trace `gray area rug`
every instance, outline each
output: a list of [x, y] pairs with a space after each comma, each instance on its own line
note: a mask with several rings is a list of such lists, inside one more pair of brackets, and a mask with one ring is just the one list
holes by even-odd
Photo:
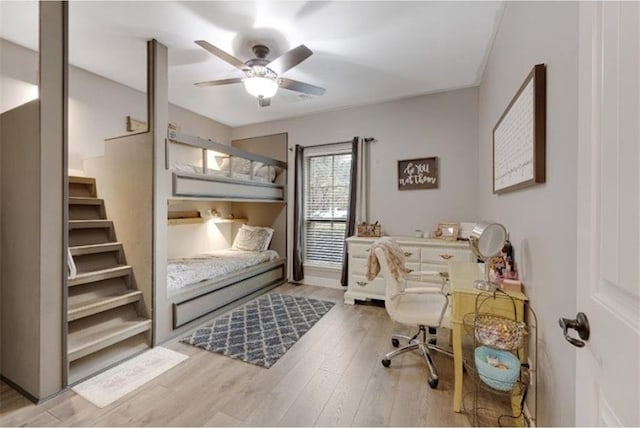
[[271, 367], [280, 358], [319, 320], [333, 307], [335, 303], [309, 298], [272, 293], [258, 298], [198, 329], [181, 341], [204, 349], [267, 368]]

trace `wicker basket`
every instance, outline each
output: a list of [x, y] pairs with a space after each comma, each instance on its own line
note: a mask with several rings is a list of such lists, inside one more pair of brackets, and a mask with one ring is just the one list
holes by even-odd
[[474, 334], [476, 341], [480, 344], [498, 349], [507, 350], [515, 350], [522, 347], [527, 336], [527, 328], [525, 323], [501, 316], [488, 313], [470, 313], [464, 316], [463, 322], [466, 328], [469, 332]]

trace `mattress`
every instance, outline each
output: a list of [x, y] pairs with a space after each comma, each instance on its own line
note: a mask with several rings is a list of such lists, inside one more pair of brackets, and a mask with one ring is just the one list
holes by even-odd
[[233, 249], [225, 249], [210, 252], [186, 258], [171, 259], [168, 263], [167, 268], [167, 289], [169, 293], [174, 293], [181, 290], [190, 285], [194, 285], [206, 280], [222, 277], [262, 263], [276, 260], [280, 257], [276, 251], [270, 250], [260, 252], [248, 251]]

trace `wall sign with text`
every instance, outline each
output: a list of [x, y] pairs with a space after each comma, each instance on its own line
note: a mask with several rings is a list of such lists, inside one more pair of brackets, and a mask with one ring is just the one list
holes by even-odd
[[438, 157], [429, 157], [425, 158], [398, 161], [398, 190], [429, 189], [438, 188]]

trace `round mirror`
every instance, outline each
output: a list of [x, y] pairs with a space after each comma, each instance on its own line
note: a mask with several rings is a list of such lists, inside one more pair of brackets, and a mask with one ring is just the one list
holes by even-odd
[[471, 247], [476, 256], [484, 260], [499, 255], [507, 239], [507, 232], [504, 226], [498, 223], [480, 222], [475, 225], [472, 231], [469, 239]]
[[[507, 232], [504, 226], [498, 223], [487, 222], [485, 221], [476, 224], [471, 233], [469, 239], [470, 246], [475, 255], [483, 261], [485, 261], [500, 254], [504, 246], [507, 239]], [[497, 288], [497, 284], [489, 280], [489, 271], [485, 266], [485, 280], [479, 280], [474, 282], [475, 287], [482, 290], [493, 291]]]

